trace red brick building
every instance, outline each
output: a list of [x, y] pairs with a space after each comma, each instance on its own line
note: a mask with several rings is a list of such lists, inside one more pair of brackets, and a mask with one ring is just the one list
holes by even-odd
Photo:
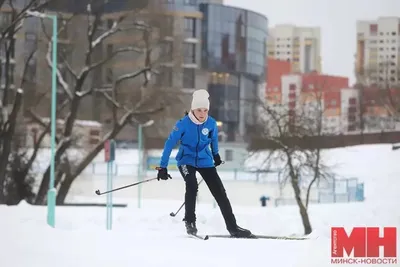
[[279, 95], [279, 93], [281, 89], [281, 80], [283, 75], [286, 75], [291, 73], [291, 63], [287, 61], [278, 60], [273, 58], [268, 58], [268, 62], [266, 72], [266, 96], [271, 95]]

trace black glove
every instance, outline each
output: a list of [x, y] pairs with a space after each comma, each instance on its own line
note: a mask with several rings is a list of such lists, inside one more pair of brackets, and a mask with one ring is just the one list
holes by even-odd
[[213, 156], [214, 160], [215, 167], [216, 166], [218, 166], [222, 164], [223, 163], [219, 154], [217, 154]]
[[172, 179], [172, 178], [168, 173], [167, 168], [165, 168], [157, 167], [158, 172], [157, 177], [158, 182], [161, 178], [161, 180], [165, 180]]

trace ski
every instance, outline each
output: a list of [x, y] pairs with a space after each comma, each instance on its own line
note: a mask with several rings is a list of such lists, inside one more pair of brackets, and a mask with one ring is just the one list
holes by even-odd
[[262, 239], [283, 240], [309, 240], [312, 238], [305, 236], [280, 236], [260, 235], [252, 234], [251, 236], [247, 237], [234, 237], [230, 235], [226, 234], [214, 234], [204, 235], [192, 234], [188, 234], [188, 236], [197, 239], [203, 240], [207, 240], [210, 238], [221, 238], [242, 239]]
[[260, 235], [252, 235], [248, 237], [233, 237], [229, 235], [211, 235], [213, 234], [207, 236], [210, 238], [224, 238], [243, 239], [266, 239], [285, 240], [306, 240], [311, 239], [307, 237], [283, 236], [278, 236]]
[[188, 234], [190, 238], [191, 237], [202, 240], [208, 240], [209, 238], [209, 236], [207, 235], [203, 236], [195, 234]]

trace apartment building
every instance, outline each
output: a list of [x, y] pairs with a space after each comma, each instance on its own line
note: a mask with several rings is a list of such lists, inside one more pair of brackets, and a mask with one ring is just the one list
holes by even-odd
[[[154, 1], [151, 7], [158, 5], [159, 9], [154, 12], [142, 12], [143, 19], [150, 16], [152, 22], [156, 21], [161, 22], [162, 31], [153, 31], [152, 42], [154, 66], [158, 69], [159, 75], [153, 76], [157, 87], [161, 86], [174, 94], [175, 99], [172, 107], [167, 108], [162, 118], [154, 118], [159, 131], [150, 130], [147, 136], [164, 134], [163, 124], [166, 132], [170, 130], [173, 124], [184, 112], [189, 107], [191, 94], [196, 89], [207, 88], [207, 73], [201, 70], [201, 45], [200, 41], [202, 13], [195, 9], [168, 9], [162, 2]], [[24, 104], [35, 108], [38, 114], [47, 116], [50, 109], [50, 94], [43, 95], [51, 89], [51, 71], [46, 57], [49, 50], [49, 40], [52, 30], [51, 20], [41, 20], [35, 17], [25, 19], [23, 27], [17, 35], [18, 40], [12, 50], [13, 58], [12, 63], [17, 69], [11, 68], [12, 72], [9, 76], [12, 83], [18, 84], [21, 80], [21, 76], [26, 60], [31, 52], [36, 51], [29, 63], [28, 74], [24, 85], [27, 100]], [[85, 54], [88, 41], [87, 34], [88, 24], [87, 9], [88, 0], [80, 1], [58, 1], [48, 8], [47, 13], [57, 12], [59, 18], [58, 51], [58, 67], [62, 76], [67, 84], [73, 84], [72, 75], [68, 69], [72, 69], [78, 73], [84, 65]], [[121, 75], [134, 72], [144, 66], [145, 60], [143, 54], [127, 51], [116, 56], [101, 67], [95, 69], [87, 78], [84, 85], [84, 89], [95, 88], [102, 91], [110, 89], [114, 81]], [[93, 10], [102, 6], [103, 15], [96, 33], [95, 37], [110, 29], [115, 20], [122, 15], [127, 15], [121, 27], [132, 28], [132, 23], [138, 16], [136, 4], [143, 1], [133, 3], [128, 1], [106, 1], [92, 2], [100, 6], [91, 6]], [[99, 61], [111, 56], [116, 50], [135, 45], [143, 46], [142, 38], [143, 34], [130, 30], [115, 34], [95, 49], [91, 58], [92, 62]], [[84, 98], [84, 102], [80, 107], [78, 118], [84, 120], [94, 120], [106, 124], [111, 123], [110, 103], [104, 97], [101, 92], [96, 92]], [[124, 83], [118, 95], [120, 101], [133, 105], [140, 97], [132, 92], [132, 88], [141, 88], [133, 82], [143, 82], [136, 79]], [[117, 138], [130, 141], [136, 140], [136, 126], [132, 124], [126, 128]], [[0, 12], [0, 24], [8, 25], [11, 19], [11, 10], [7, 9]], [[58, 82], [58, 100], [59, 106], [67, 97], [62, 87], [63, 82]], [[40, 96], [41, 100], [40, 104], [33, 100]], [[5, 52], [1, 50], [1, 58]]]
[[[162, 1], [154, 0], [162, 6], [162, 10], [155, 19], [163, 18], [162, 29], [158, 36], [160, 44], [155, 52], [163, 57], [156, 62], [158, 72], [156, 84], [171, 91], [175, 99], [170, 107], [159, 117], [154, 118], [157, 130], [152, 127], [143, 130], [147, 139], [146, 143], [159, 148], [163, 143], [173, 125], [190, 106], [191, 94], [196, 89], [208, 89], [213, 103], [210, 112], [218, 121], [222, 122], [221, 131], [225, 133], [229, 142], [242, 141], [255, 115], [254, 105], [248, 105], [248, 99], [253, 98], [264, 90], [259, 86], [265, 82], [266, 50], [268, 31], [268, 21], [266, 17], [255, 12], [223, 5], [221, 0], [176, 1]], [[82, 67], [87, 39], [87, 0], [56, 1], [46, 12], [57, 12], [59, 19], [58, 67], [66, 82], [72, 84], [72, 77], [69, 68], [79, 71]], [[32, 89], [26, 92], [32, 96], [27, 99], [34, 99], [39, 95], [51, 89], [51, 71], [46, 58], [52, 27], [50, 20], [43, 20], [43, 26], [39, 18], [28, 18], [21, 32], [21, 43], [15, 54], [24, 55], [22, 62], [27, 58], [28, 51], [37, 51], [29, 64], [29, 80]], [[108, 90], [117, 77], [125, 73], [131, 73], [143, 66], [144, 58], [131, 52], [121, 54], [94, 71], [87, 78], [83, 88], [95, 88], [103, 91]], [[111, 121], [110, 103], [105, 99], [101, 92], [97, 92], [87, 96], [79, 111], [79, 120], [95, 120], [105, 124]], [[104, 1], [94, 2], [103, 5], [103, 15], [96, 36], [109, 29], [115, 20], [122, 14], [128, 15], [125, 21], [128, 28], [134, 19], [129, 17], [129, 13], [133, 14], [132, 7], [126, 4], [137, 2], [125, 1]], [[94, 51], [93, 60], [104, 59], [118, 49], [137, 43], [138, 35], [130, 32], [121, 32], [108, 39]], [[135, 87], [132, 81], [119, 91], [119, 100], [128, 102], [139, 98], [131, 92], [123, 93]], [[45, 95], [41, 105], [27, 101], [26, 105], [37, 106], [39, 113], [47, 117], [51, 100]], [[117, 137], [128, 141], [136, 141], [137, 125], [127, 128]], [[58, 105], [67, 98], [60, 82], [58, 88]]]
[[266, 79], [265, 96], [271, 98], [276, 98], [280, 96], [281, 95], [282, 81], [282, 76], [287, 75], [291, 73], [291, 62], [289, 62], [285, 60], [281, 60], [269, 57], [267, 60], [266, 75], [265, 74]]
[[356, 40], [357, 44], [356, 59], [355, 65], [358, 82], [369, 85], [376, 84], [380, 87], [384, 87], [400, 84], [400, 17], [380, 17], [375, 20], [363, 20], [357, 21], [357, 36]]
[[356, 39], [357, 47], [355, 63], [356, 77], [359, 88], [354, 89], [353, 91], [358, 89], [358, 96], [359, 105], [363, 109], [357, 111], [363, 113], [362, 121], [356, 121], [355, 131], [373, 132], [377, 130], [386, 131], [399, 131], [398, 117], [397, 121], [390, 107], [398, 106], [400, 102], [399, 92], [398, 88], [400, 84], [400, 17], [380, 17], [375, 20], [363, 20], [357, 21], [357, 35]]
[[[400, 124], [389, 108], [388, 97], [391, 97], [394, 102], [400, 103], [400, 93], [394, 89], [386, 91], [380, 90], [376, 87], [349, 87], [349, 79], [345, 77], [325, 75], [319, 74], [315, 72], [306, 74], [288, 74], [281, 77], [281, 87], [278, 86], [267, 89], [267, 102], [269, 106], [283, 112], [288, 112], [288, 118], [297, 114], [306, 115], [308, 111], [313, 120], [319, 120], [315, 114], [321, 115], [322, 132], [329, 135], [348, 134], [391, 132], [400, 131]], [[314, 113], [317, 107], [322, 113]], [[385, 102], [381, 101], [384, 97]]]
[[277, 59], [291, 62], [292, 72], [298, 72], [305, 73], [313, 71], [321, 72], [321, 36], [319, 27], [301, 27], [293, 25], [277, 25], [274, 27], [269, 29], [268, 46], [268, 56]]
[[[276, 86], [267, 89], [267, 102], [271, 107], [294, 115], [300, 111], [303, 115], [310, 111], [310, 116], [314, 116], [315, 121], [321, 119], [323, 132], [331, 134], [340, 133], [343, 129], [343, 115], [341, 105], [342, 101], [341, 96], [341, 89], [349, 87], [349, 80], [347, 77], [324, 75], [313, 72], [304, 74], [287, 74], [281, 76], [281, 87]], [[316, 111], [317, 106], [320, 111]], [[311, 113], [315, 111], [316, 114]], [[318, 112], [318, 119], [316, 112]]]

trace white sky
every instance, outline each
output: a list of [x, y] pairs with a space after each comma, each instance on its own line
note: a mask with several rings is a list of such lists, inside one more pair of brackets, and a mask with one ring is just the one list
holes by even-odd
[[322, 58], [322, 72], [328, 74], [346, 76], [350, 78], [350, 82], [354, 84], [354, 57], [356, 50], [356, 20], [373, 20], [379, 17], [386, 16], [395, 16], [400, 17], [400, 0], [296, 0], [224, 0], [224, 4], [252, 10], [263, 14], [268, 17], [270, 26], [278, 24], [294, 24], [300, 26], [317, 26], [321, 27], [321, 32], [322, 44], [321, 48]]

